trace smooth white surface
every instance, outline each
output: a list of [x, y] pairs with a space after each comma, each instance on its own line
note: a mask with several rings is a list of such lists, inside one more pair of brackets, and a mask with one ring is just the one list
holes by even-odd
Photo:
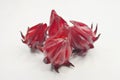
[[[120, 0], [0, 0], [0, 80], [120, 80]], [[98, 23], [99, 27], [98, 26], [98, 31], [102, 34], [99, 40], [94, 44], [95, 48], [89, 51], [85, 58], [78, 57], [74, 58], [71, 59], [71, 62], [76, 66], [74, 67], [68, 68], [64, 67], [60, 68], [60, 72], [59, 74], [55, 72], [50, 71], [50, 65], [47, 65], [42, 62], [44, 56], [42, 54], [34, 53], [36, 54], [31, 54], [29, 48], [21, 42], [21, 37], [19, 31], [23, 31], [23, 33], [25, 33], [28, 26], [32, 26], [36, 24], [41, 22], [45, 22], [49, 23], [49, 19], [50, 13], [52, 9], [55, 9], [59, 15], [63, 17], [66, 21], [72, 20], [70, 19], [75, 20], [83, 22], [89, 25], [94, 22], [94, 25]]]

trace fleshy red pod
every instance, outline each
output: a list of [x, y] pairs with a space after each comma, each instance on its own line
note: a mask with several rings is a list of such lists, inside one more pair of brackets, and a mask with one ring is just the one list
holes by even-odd
[[71, 48], [69, 40], [67, 36], [68, 32], [68, 30], [64, 28], [65, 29], [62, 29], [54, 36], [47, 39], [44, 45], [43, 49], [46, 56], [44, 60], [45, 63], [51, 63], [53, 68], [58, 72], [58, 68], [61, 66], [73, 66], [69, 61], [70, 55], [71, 57], [72, 50], [72, 46]]
[[[69, 26], [65, 20], [54, 11], [56, 10], [52, 10], [51, 13], [49, 26], [47, 28], [47, 24], [45, 24], [41, 23], [34, 26], [30, 28], [28, 28], [27, 34], [24, 36], [21, 31], [22, 41], [22, 42], [26, 44], [32, 49], [38, 49], [44, 53], [45, 55], [44, 61], [46, 64], [51, 63], [53, 70], [54, 68], [56, 72], [60, 72], [57, 70], [62, 66], [74, 66], [73, 64], [69, 62], [70, 58], [72, 55], [72, 53], [77, 53], [83, 56], [86, 55], [83, 53], [90, 49], [95, 47], [94, 46], [93, 43], [99, 38], [100, 34], [97, 36], [96, 37], [97, 31], [97, 26], [96, 24], [96, 29], [93, 31], [92, 32], [93, 24], [91, 26], [91, 28], [90, 28], [84, 23], [76, 21], [70, 21], [73, 25], [74, 26]], [[47, 33], [48, 31], [48, 35]]]
[[83, 52], [85, 52], [89, 49], [94, 47], [93, 42], [97, 40], [99, 38], [100, 34], [96, 37], [97, 27], [97, 25], [95, 31], [93, 32], [91, 28], [90, 28], [85, 24], [80, 22], [74, 21], [70, 21], [74, 26], [70, 28], [70, 32], [69, 37], [71, 45], [75, 50], [73, 51], [80, 52], [78, 53], [83, 54]]
[[45, 41], [46, 35], [47, 25], [42, 23], [38, 24], [30, 28], [28, 28], [27, 33], [25, 36], [22, 34], [22, 31], [21, 33], [22, 39], [23, 37], [22, 42], [26, 44], [31, 48], [36, 49], [38, 45], [39, 46], [43, 46], [43, 42]]
[[50, 20], [48, 34], [49, 32], [49, 37], [50, 37], [56, 34], [56, 31], [57, 33], [59, 29], [63, 27], [68, 27], [68, 25], [66, 21], [55, 12], [55, 10], [52, 10], [51, 13]]
[[[84, 33], [84, 35], [86, 38], [89, 37], [87, 38], [92, 37], [93, 42], [97, 40], [99, 38], [100, 34], [96, 37], [98, 25], [96, 25], [96, 28], [93, 33], [93, 30], [92, 32], [93, 24], [91, 24], [91, 28], [90, 28], [84, 23], [76, 21], [70, 21], [74, 26], [80, 30], [79, 33], [80, 31], [83, 35]], [[86, 35], [87, 33], [88, 35], [89, 36]]]

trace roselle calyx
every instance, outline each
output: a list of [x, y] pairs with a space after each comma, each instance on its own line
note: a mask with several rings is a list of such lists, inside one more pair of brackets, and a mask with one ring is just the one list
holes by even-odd
[[31, 49], [35, 49], [39, 50], [43, 53], [45, 57], [43, 61], [47, 64], [51, 64], [52, 68], [53, 69], [57, 72], [59, 72], [58, 68], [59, 69], [62, 66], [68, 66], [66, 67], [75, 66], [70, 62], [70, 58], [71, 58], [73, 54], [77, 54], [83, 56], [85, 56], [85, 53], [90, 49], [94, 48], [93, 42], [94, 43], [100, 36], [100, 34], [97, 35], [98, 24], [96, 27], [94, 31], [93, 30], [93, 24], [91, 24], [91, 28], [87, 27], [89, 26], [85, 24], [85, 23], [73, 20], [69, 21], [73, 24], [72, 26], [68, 25], [66, 21], [60, 16], [57, 14], [55, 10], [52, 10], [51, 12], [49, 25], [48, 25], [45, 23], [40, 23], [30, 28], [29, 27], [26, 34], [25, 37], [21, 31], [22, 41], [23, 43], [28, 45]]
[[22, 32], [21, 33], [22, 38], [22, 42], [28, 45], [30, 48], [37, 49], [38, 46], [43, 46], [43, 42], [44, 42], [46, 38], [47, 24], [45, 23], [46, 24], [40, 23], [30, 28], [28, 28], [27, 32], [28, 33], [24, 36]]
[[53, 10], [51, 11], [50, 20], [48, 32], [50, 34], [48, 34], [50, 37], [56, 34], [56, 32], [57, 32], [61, 29], [59, 28], [68, 27], [68, 25], [66, 21], [61, 17], [57, 14], [55, 10]]
[[63, 28], [59, 30], [56, 34], [56, 35], [53, 36], [47, 39], [45, 42], [43, 49], [46, 56], [44, 60], [45, 63], [51, 63], [52, 64], [52, 68], [56, 69], [54, 70], [58, 72], [59, 72], [58, 69], [62, 66], [68, 66], [66, 67], [75, 66], [73, 64], [69, 62], [69, 60], [71, 56], [72, 52], [72, 48], [69, 41], [68, 34], [69, 33], [68, 28], [67, 30], [64, 26]]
[[96, 24], [96, 28], [94, 32], [92, 30], [93, 25], [92, 24], [90, 29], [86, 24], [85, 24], [81, 22], [73, 21], [69, 21], [73, 24], [72, 28], [71, 26], [69, 30], [70, 32], [69, 37], [71, 45], [74, 49], [73, 53], [74, 52], [80, 53], [78, 54], [80, 55], [84, 55], [85, 52], [92, 48], [94, 48], [94, 47], [93, 43], [99, 38], [100, 34], [96, 37], [97, 30], [97, 26]]

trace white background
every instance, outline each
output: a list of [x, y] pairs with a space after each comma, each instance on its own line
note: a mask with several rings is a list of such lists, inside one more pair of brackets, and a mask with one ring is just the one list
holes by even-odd
[[[120, 80], [120, 1], [118, 0], [0, 0], [0, 80]], [[71, 20], [75, 20], [83, 22], [89, 25], [89, 27], [91, 23], [97, 24], [99, 25], [98, 30], [98, 32], [102, 34], [97, 42], [95, 42], [95, 48], [88, 51], [88, 54], [83, 58], [79, 57], [73, 58], [70, 61], [76, 66], [70, 68], [64, 67], [60, 68], [60, 72], [59, 74], [55, 72], [50, 70], [50, 65], [44, 64], [42, 60], [43, 60], [44, 55], [42, 53], [38, 53], [32, 54], [27, 46], [21, 42], [21, 37], [19, 31], [21, 31], [25, 34], [28, 26], [32, 26], [38, 23], [43, 22], [49, 23], [49, 19], [50, 13], [52, 9], [55, 9], [58, 14], [68, 21]]]

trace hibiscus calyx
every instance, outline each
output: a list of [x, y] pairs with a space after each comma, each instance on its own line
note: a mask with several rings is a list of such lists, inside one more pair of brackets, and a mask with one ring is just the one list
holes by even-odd
[[70, 22], [74, 25], [72, 26], [68, 25], [66, 21], [60, 16], [57, 14], [55, 10], [52, 10], [51, 12], [49, 25], [48, 25], [45, 23], [40, 23], [32, 27], [28, 28], [26, 35], [24, 36], [22, 32], [21, 31], [22, 42], [27, 45], [32, 49], [36, 49], [41, 51], [45, 56], [44, 60], [42, 61], [46, 64], [51, 64], [52, 68], [53, 69], [57, 72], [59, 72], [59, 70], [58, 69], [63, 66], [67, 66], [68, 67], [73, 66], [74, 68], [74, 65], [70, 62], [70, 58], [75, 54], [82, 56], [85, 56], [87, 51], [90, 49], [94, 48], [93, 42], [94, 43], [100, 36], [100, 34], [97, 35], [98, 24], [96, 27], [94, 31], [93, 30], [93, 24], [91, 24], [91, 28], [90, 28], [84, 23], [72, 20]]

